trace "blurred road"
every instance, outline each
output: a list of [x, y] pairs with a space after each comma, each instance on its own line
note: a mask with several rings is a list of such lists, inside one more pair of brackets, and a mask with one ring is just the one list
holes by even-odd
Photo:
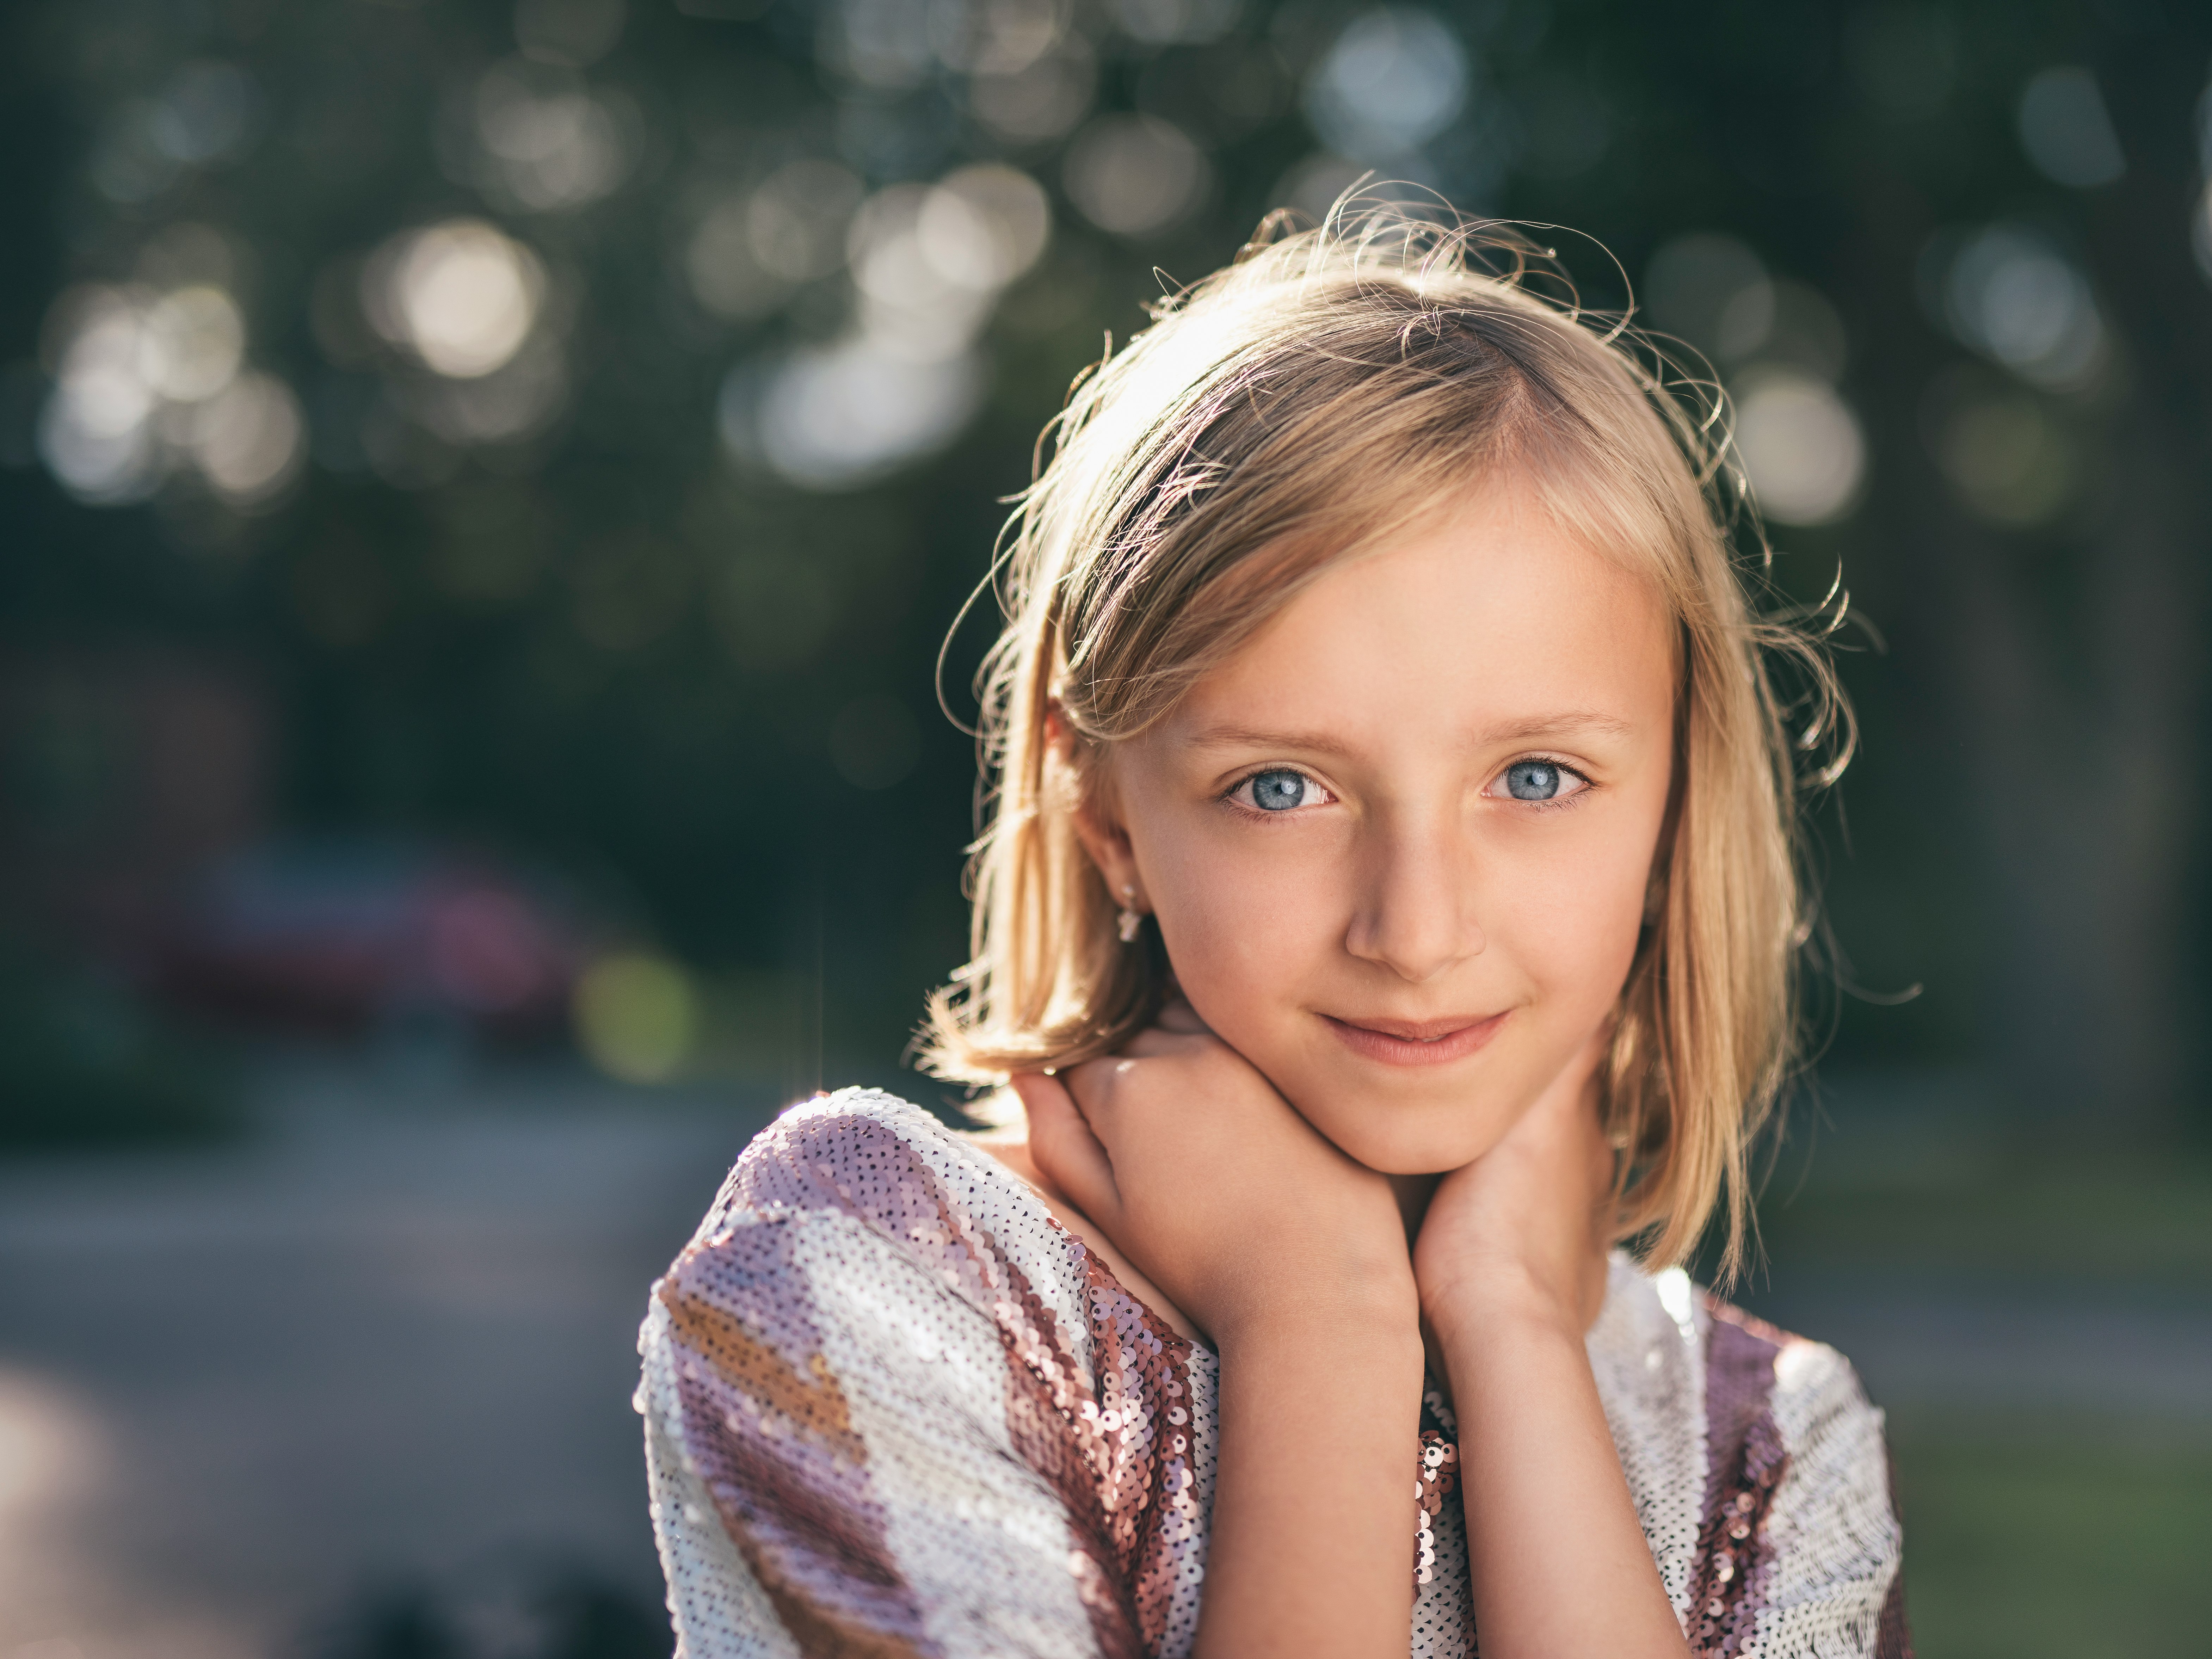
[[[764, 1109], [647, 1102], [562, 1074], [434, 1089], [306, 1069], [281, 1079], [275, 1133], [235, 1149], [0, 1164], [0, 1659], [251, 1659], [318, 1650], [315, 1635], [390, 1586], [447, 1586], [550, 1563], [658, 1604], [631, 1394], [635, 1330], [647, 1285], [678, 1246]], [[2051, 1408], [2118, 1417], [2212, 1419], [2212, 1301], [1917, 1277], [1893, 1281], [1778, 1273], [1759, 1310], [1850, 1352], [1877, 1400], [1892, 1406]]]
[[1765, 1318], [1836, 1346], [1852, 1359], [1872, 1399], [1884, 1406], [2046, 1413], [2212, 1424], [2212, 1291], [2045, 1285], [2013, 1277], [1790, 1273], [1784, 1264], [1771, 1290], [1741, 1298]]
[[313, 1647], [313, 1634], [380, 1592], [556, 1565], [659, 1603], [631, 1391], [646, 1286], [678, 1248], [763, 1112], [669, 1108], [568, 1077], [430, 1091], [396, 1110], [393, 1085], [308, 1072], [283, 1080], [276, 1133], [235, 1150], [0, 1164], [0, 1656], [26, 1659], [251, 1659]]

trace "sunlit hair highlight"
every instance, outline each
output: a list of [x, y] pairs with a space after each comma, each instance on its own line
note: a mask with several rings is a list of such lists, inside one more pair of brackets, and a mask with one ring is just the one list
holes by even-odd
[[[1766, 555], [1730, 454], [1721, 396], [1619, 319], [1584, 313], [1547, 252], [1496, 223], [1440, 222], [1385, 204], [1340, 204], [1322, 228], [1300, 231], [1273, 217], [1232, 265], [1158, 307], [1154, 324], [1080, 381], [1039, 447], [1040, 469], [1014, 511], [994, 573], [1006, 625], [980, 675], [988, 825], [974, 852], [971, 960], [930, 1002], [921, 1058], [933, 1074], [979, 1085], [1111, 1054], [1156, 1016], [1172, 984], [1156, 927], [1127, 946], [1116, 936], [1117, 902], [1079, 843], [1073, 822], [1106, 750], [1163, 720], [1194, 682], [1233, 656], [1301, 589], [1340, 562], [1374, 550], [1488, 480], [1523, 481], [1565, 531], [1650, 581], [1675, 622], [1680, 668], [1674, 796], [1654, 880], [1655, 906], [1620, 997], [1603, 1085], [1607, 1126], [1622, 1157], [1616, 1232], [1658, 1265], [1686, 1257], [1717, 1208], [1725, 1217], [1724, 1275], [1742, 1262], [1749, 1212], [1749, 1150], [1796, 1060], [1796, 962], [1811, 927], [1798, 852], [1796, 801], [1804, 784], [1832, 782], [1850, 755], [1851, 726], [1822, 641], [1842, 615], [1840, 594], [1810, 615], [1767, 604]], [[1073, 762], [1061, 762], [1050, 737], [1055, 720], [1073, 732]]]

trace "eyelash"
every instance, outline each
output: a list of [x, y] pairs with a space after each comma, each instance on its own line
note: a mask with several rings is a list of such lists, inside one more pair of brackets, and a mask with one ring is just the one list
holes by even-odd
[[1570, 809], [1595, 790], [1595, 785], [1587, 774], [1555, 757], [1543, 754], [1521, 756], [1506, 763], [1497, 775], [1501, 779], [1513, 766], [1533, 763], [1541, 763], [1579, 781], [1583, 787], [1565, 797], [1540, 801], [1516, 800], [1509, 795], [1503, 798], [1522, 808], [1541, 812]]
[[1269, 811], [1244, 805], [1234, 799], [1237, 793], [1257, 778], [1278, 773], [1289, 772], [1296, 775], [1317, 788], [1334, 795], [1312, 775], [1299, 768], [1278, 765], [1267, 765], [1255, 768], [1241, 775], [1230, 784], [1218, 798], [1220, 804], [1250, 819], [1279, 823], [1305, 810], [1304, 806], [1293, 811]]
[[[1534, 762], [1547, 765], [1579, 781], [1583, 786], [1565, 797], [1540, 801], [1517, 800], [1510, 796], [1498, 797], [1528, 811], [1547, 812], [1571, 808], [1596, 788], [1593, 781], [1578, 769], [1551, 755], [1532, 754], [1519, 757], [1502, 767], [1496, 777], [1501, 778], [1514, 766]], [[1297, 812], [1271, 812], [1243, 805], [1235, 799], [1237, 792], [1259, 777], [1279, 772], [1291, 772], [1326, 792], [1327, 788], [1317, 778], [1297, 767], [1261, 766], [1240, 775], [1222, 792], [1218, 801], [1249, 818], [1280, 822]]]

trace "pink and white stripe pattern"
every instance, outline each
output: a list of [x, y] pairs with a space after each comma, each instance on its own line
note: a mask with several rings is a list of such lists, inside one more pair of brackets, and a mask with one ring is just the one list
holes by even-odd
[[[1212, 1486], [1216, 1361], [1146, 1309], [1003, 1165], [914, 1106], [874, 1091], [848, 1091], [793, 1108], [749, 1146], [694, 1238], [654, 1289], [640, 1342], [652, 1506], [682, 1656], [786, 1656], [1181, 1659], [1195, 1637]], [[1841, 1358], [1696, 1295], [1680, 1273], [1648, 1276], [1620, 1255], [1589, 1348], [1613, 1435], [1662, 1579], [1699, 1654], [1786, 1659], [1906, 1653], [1880, 1419]], [[1407, 1462], [1422, 1558], [1408, 1651], [1447, 1659], [1476, 1651], [1450, 1420], [1432, 1395]]]

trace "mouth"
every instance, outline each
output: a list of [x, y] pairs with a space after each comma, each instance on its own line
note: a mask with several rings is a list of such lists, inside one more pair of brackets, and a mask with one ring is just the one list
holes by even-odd
[[1324, 1014], [1321, 1017], [1340, 1040], [1364, 1058], [1394, 1066], [1417, 1066], [1448, 1064], [1475, 1053], [1488, 1043], [1508, 1019], [1510, 1009], [1488, 1017], [1457, 1016], [1425, 1021], [1381, 1019], [1349, 1020]]

